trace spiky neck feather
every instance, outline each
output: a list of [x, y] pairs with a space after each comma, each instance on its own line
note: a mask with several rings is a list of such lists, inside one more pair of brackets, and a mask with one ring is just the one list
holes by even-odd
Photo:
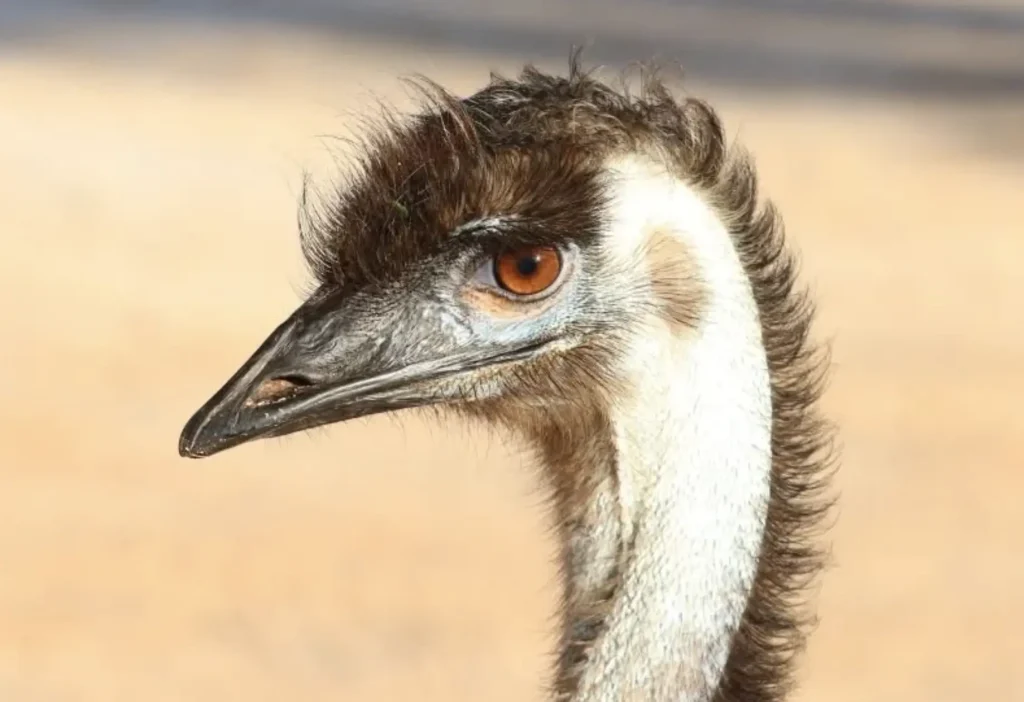
[[613, 449], [603, 455], [604, 464], [573, 466], [596, 475], [586, 494], [569, 497], [580, 502], [567, 533], [567, 656], [562, 661], [559, 695], [577, 702], [607, 702], [632, 699], [709, 701], [720, 679], [756, 573], [769, 497], [771, 465], [771, 409], [769, 370], [751, 286], [725, 226], [691, 189], [668, 170], [637, 157], [617, 160], [608, 171], [609, 213], [606, 254], [624, 269], [647, 270], [647, 285], [652, 295], [662, 271], [645, 256], [651, 237], [668, 237], [679, 244], [671, 251], [688, 253], [692, 284], [705, 290], [695, 325], [681, 325], [660, 305], [638, 318], [617, 365], [624, 392], [609, 405], [604, 441]]
[[[636, 269], [651, 238], [670, 236], [688, 256], [692, 275], [705, 294], [699, 314], [686, 326], [666, 307], [639, 319], [617, 369], [625, 381], [603, 418], [589, 420], [590, 437], [579, 431], [553, 432], [563, 446], [546, 450], [549, 471], [560, 479], [559, 506], [563, 522], [566, 618], [555, 698], [575, 702], [611, 702], [615, 700], [775, 702], [788, 694], [795, 655], [802, 650], [808, 622], [801, 614], [798, 599], [819, 567], [821, 556], [812, 538], [829, 504], [825, 493], [830, 462], [828, 429], [810, 410], [819, 390], [823, 360], [806, 340], [811, 311], [802, 296], [792, 293], [793, 264], [782, 248], [782, 229], [771, 211], [736, 218], [730, 231], [721, 213], [708, 204], [714, 192], [701, 191], [656, 160], [635, 156], [615, 161], [609, 171], [609, 254]], [[657, 289], [659, 271], [647, 265], [651, 290]]]

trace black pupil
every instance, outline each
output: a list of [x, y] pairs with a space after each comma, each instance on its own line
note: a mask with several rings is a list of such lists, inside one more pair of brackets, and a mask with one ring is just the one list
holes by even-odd
[[532, 277], [537, 271], [539, 267], [539, 256], [535, 255], [528, 255], [520, 257], [517, 261], [517, 267], [518, 273], [524, 277]]

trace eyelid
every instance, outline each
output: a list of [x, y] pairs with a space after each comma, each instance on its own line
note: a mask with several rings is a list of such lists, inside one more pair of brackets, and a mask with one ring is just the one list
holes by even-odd
[[477, 237], [491, 233], [499, 232], [510, 223], [515, 222], [518, 218], [510, 216], [502, 217], [487, 217], [467, 222], [455, 228], [451, 233], [451, 238], [464, 237]]

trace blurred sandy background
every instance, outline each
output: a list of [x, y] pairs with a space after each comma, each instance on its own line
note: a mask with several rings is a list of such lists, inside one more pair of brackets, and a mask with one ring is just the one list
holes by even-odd
[[301, 173], [326, 159], [324, 135], [344, 133], [374, 95], [405, 104], [399, 77], [420, 70], [462, 94], [481, 86], [491, 68], [512, 72], [526, 59], [561, 71], [571, 43], [594, 40], [587, 60], [615, 67], [654, 55], [681, 60], [688, 89], [715, 100], [730, 128], [757, 156], [766, 191], [779, 202], [821, 304], [820, 334], [834, 338], [836, 369], [827, 407], [841, 425], [845, 453], [834, 563], [819, 594], [822, 622], [803, 665], [801, 700], [1024, 700], [1024, 412], [1024, 224], [1024, 3], [772, 0], [520, 1], [489, 5], [469, 0], [305, 0], [301, 2], [0, 0], [0, 701], [538, 700], [547, 674], [556, 591], [552, 542], [533, 470], [515, 451], [473, 430], [389, 417], [243, 447], [202, 463], [177, 458], [180, 426], [297, 302], [305, 282], [294, 223]]

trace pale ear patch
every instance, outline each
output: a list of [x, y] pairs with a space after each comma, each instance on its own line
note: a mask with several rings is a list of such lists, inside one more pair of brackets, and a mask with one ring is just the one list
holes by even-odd
[[700, 275], [700, 270], [695, 258], [681, 239], [662, 229], [653, 229], [648, 232], [644, 246], [644, 257], [648, 265], [651, 288], [658, 307], [658, 312], [674, 334], [690, 333], [699, 326], [708, 298], [708, 294]]

